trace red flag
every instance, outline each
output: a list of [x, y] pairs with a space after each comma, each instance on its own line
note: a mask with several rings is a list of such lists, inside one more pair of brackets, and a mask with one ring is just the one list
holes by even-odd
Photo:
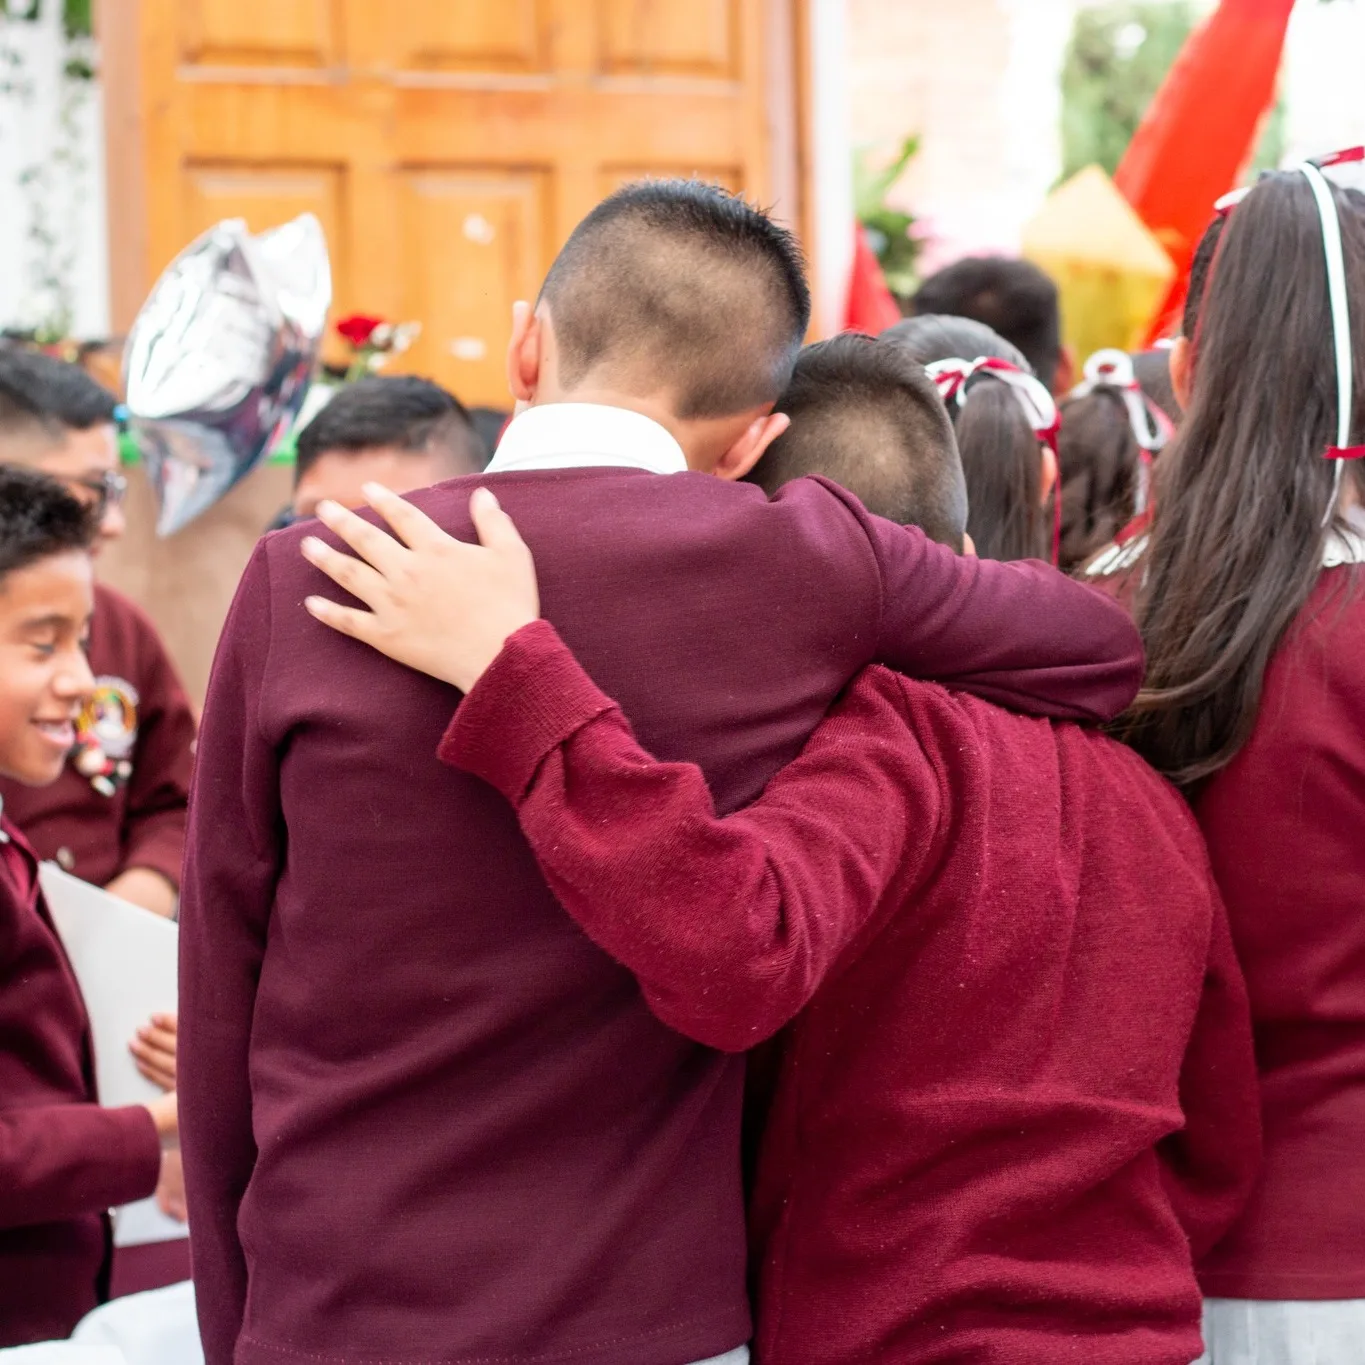
[[1214, 14], [1192, 34], [1149, 107], [1118, 168], [1114, 181], [1138, 214], [1170, 254], [1179, 272], [1150, 335], [1155, 340], [1182, 304], [1193, 251], [1213, 215], [1213, 202], [1232, 187], [1252, 152], [1261, 121], [1272, 104], [1293, 0], [1222, 0]]
[[880, 265], [861, 226], [855, 223], [855, 251], [850, 277], [845, 319], [845, 329], [877, 335], [902, 319], [900, 308], [888, 287]]

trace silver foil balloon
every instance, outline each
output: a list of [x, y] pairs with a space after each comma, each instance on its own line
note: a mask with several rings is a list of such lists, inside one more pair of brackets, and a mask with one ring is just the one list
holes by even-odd
[[159, 501], [158, 535], [174, 535], [212, 505], [253, 468], [288, 429], [303, 404], [316, 364], [332, 292], [327, 246], [319, 221], [308, 213], [257, 236], [240, 219], [222, 221], [193, 242], [167, 268], [143, 306], [129, 334], [123, 361], [129, 422]]

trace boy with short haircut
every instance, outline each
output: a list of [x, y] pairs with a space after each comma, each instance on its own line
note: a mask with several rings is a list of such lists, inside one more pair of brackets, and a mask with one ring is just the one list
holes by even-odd
[[[149, 1105], [104, 1110], [96, 1097], [89, 1027], [81, 995], [48, 913], [37, 879], [37, 858], [7, 814], [0, 814], [0, 1347], [65, 1336], [108, 1292], [109, 1207], [149, 1196], [162, 1174], [162, 1142], [176, 1135], [176, 1105], [173, 1093]], [[27, 470], [0, 467], [0, 773], [10, 782], [40, 787], [58, 778], [75, 735], [76, 721], [94, 683], [82, 649], [94, 604], [89, 548], [95, 532], [90, 512], [52, 480]]]
[[[866, 1361], [1048, 1365], [1073, 1356], [1096, 1365], [1187, 1365], [1200, 1351], [1200, 1298], [1192, 1262], [1218, 1239], [1250, 1192], [1259, 1156], [1258, 1098], [1246, 993], [1198, 830], [1179, 796], [1126, 747], [1075, 726], [1015, 716], [963, 694], [870, 668], [754, 806], [722, 820], [696, 766], [656, 762], [538, 613], [530, 556], [496, 503], [475, 513], [484, 549], [448, 546], [414, 507], [382, 495], [375, 502], [413, 552], [402, 567], [410, 582], [440, 543], [442, 599], [413, 587], [373, 594], [374, 628], [398, 658], [414, 641], [446, 643], [441, 675], [467, 691], [439, 750], [451, 768], [485, 779], [509, 800], [558, 900], [595, 943], [634, 971], [655, 1016], [684, 1035], [725, 1051], [744, 1051], [785, 1029], [751, 1210], [759, 1357], [768, 1365], [853, 1365]], [[851, 335], [806, 349], [780, 406], [794, 421], [763, 458], [763, 481], [774, 488], [823, 466], [876, 510], [911, 516], [960, 549], [966, 512], [955, 448], [935, 388], [899, 347]], [[363, 638], [368, 625], [331, 611], [335, 624]]]
[[[74, 747], [57, 781], [41, 791], [0, 779], [0, 798], [41, 857], [57, 862], [64, 870], [158, 914], [173, 916], [179, 882], [195, 725], [193, 714], [176, 671], [150, 620], [137, 606], [107, 586], [96, 584], [89, 650], [96, 683], [78, 720]], [[96, 518], [98, 543], [119, 538], [126, 528], [121, 506], [127, 483], [119, 468], [114, 396], [78, 367], [26, 349], [0, 349], [0, 463], [36, 468], [58, 480]]]
[[482, 469], [487, 460], [470, 416], [458, 399], [433, 381], [415, 376], [370, 376], [341, 388], [298, 435], [292, 515], [296, 519], [311, 517], [320, 501], [327, 499], [349, 508], [363, 504], [363, 484], [377, 481], [401, 494]]

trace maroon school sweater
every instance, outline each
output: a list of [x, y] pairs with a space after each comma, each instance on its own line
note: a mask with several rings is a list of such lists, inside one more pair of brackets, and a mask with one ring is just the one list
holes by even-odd
[[0, 1347], [68, 1336], [80, 1318], [101, 1300], [107, 1276], [109, 1207], [151, 1195], [159, 1177], [160, 1146], [151, 1115], [143, 1106], [107, 1110], [97, 1105], [88, 1022], [80, 993], [38, 888], [36, 859], [6, 817], [2, 828], [9, 841], [0, 845]]
[[[459, 694], [313, 622], [300, 603], [330, 583], [304, 561], [294, 528], [265, 538], [244, 575], [216, 660], [200, 739], [182, 902], [180, 1097], [198, 1305], [209, 1365], [293, 1359], [678, 1365], [736, 1348], [750, 1335], [738, 1147], [743, 1065], [679, 1036], [652, 1016], [630, 974], [585, 938], [556, 905], [506, 803], [485, 783], [440, 764], [434, 751]], [[799, 748], [845, 681], [874, 657], [1045, 711], [1097, 715], [1122, 708], [1138, 683], [1140, 651], [1131, 622], [1114, 604], [1042, 566], [965, 562], [915, 533], [876, 520], [831, 484], [805, 480], [769, 503], [759, 490], [698, 475], [587, 469], [498, 475], [489, 480], [536, 554], [545, 611], [597, 675], [628, 704], [656, 752], [699, 760], [727, 808], [749, 801]], [[452, 533], [471, 540], [469, 477], [414, 494], [413, 501]]]
[[130, 867], [149, 867], [179, 885], [195, 727], [193, 715], [175, 670], [150, 620], [133, 603], [107, 587], [97, 584], [88, 658], [96, 680], [95, 692], [79, 718], [77, 746], [57, 781], [40, 789], [0, 778], [0, 794], [6, 810], [40, 855], [85, 880], [102, 886]]
[[721, 821], [698, 767], [654, 762], [634, 740], [626, 721], [543, 622], [517, 633], [456, 713], [440, 752], [451, 765], [485, 778], [509, 799], [556, 897], [596, 943], [635, 971], [658, 1018], [703, 1043], [739, 1051], [790, 1024], [759, 1164], [751, 1225], [759, 1286], [757, 1348], [762, 1365], [975, 1361], [1035, 1365], [1080, 1358], [1092, 1365], [1186, 1365], [1200, 1353], [1200, 1297], [1191, 1260], [1225, 1230], [1250, 1190], [1259, 1149], [1258, 1103], [1248, 1004], [1199, 832], [1181, 798], [1126, 748], [1081, 728], [1022, 717], [879, 669], [868, 670], [756, 804]]
[[1209, 1295], [1261, 1299], [1365, 1299], [1365, 842], [1365, 583], [1357, 568], [1328, 569], [1268, 668], [1254, 733], [1237, 758], [1210, 782], [1196, 804], [1250, 991], [1260, 1071], [1266, 1147], [1264, 1171], [1246, 1213], [1201, 1269], [1201, 1282]]

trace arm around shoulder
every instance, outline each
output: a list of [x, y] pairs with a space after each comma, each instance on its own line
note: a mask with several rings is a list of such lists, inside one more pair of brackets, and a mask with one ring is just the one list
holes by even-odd
[[1127, 611], [1102, 594], [1036, 561], [1005, 563], [968, 558], [930, 540], [916, 527], [901, 527], [869, 514], [851, 494], [824, 480], [816, 480], [861, 525], [870, 542], [879, 567], [882, 589], [881, 623], [876, 644], [875, 660], [915, 678], [940, 682], [1019, 712], [1104, 724], [1129, 706], [1141, 683], [1144, 661], [1140, 636]]
[[551, 889], [591, 939], [636, 974], [653, 1012], [669, 1026], [711, 1047], [744, 1051], [781, 1029], [809, 1000], [839, 956], [919, 858], [938, 827], [938, 779], [916, 746], [897, 740], [906, 733], [893, 696], [899, 685], [889, 674], [863, 679], [753, 807], [720, 819], [700, 770], [695, 765], [657, 762], [637, 744], [621, 711], [595, 687], [547, 622], [520, 630], [460, 705], [441, 748], [443, 760], [489, 780], [512, 802]]

